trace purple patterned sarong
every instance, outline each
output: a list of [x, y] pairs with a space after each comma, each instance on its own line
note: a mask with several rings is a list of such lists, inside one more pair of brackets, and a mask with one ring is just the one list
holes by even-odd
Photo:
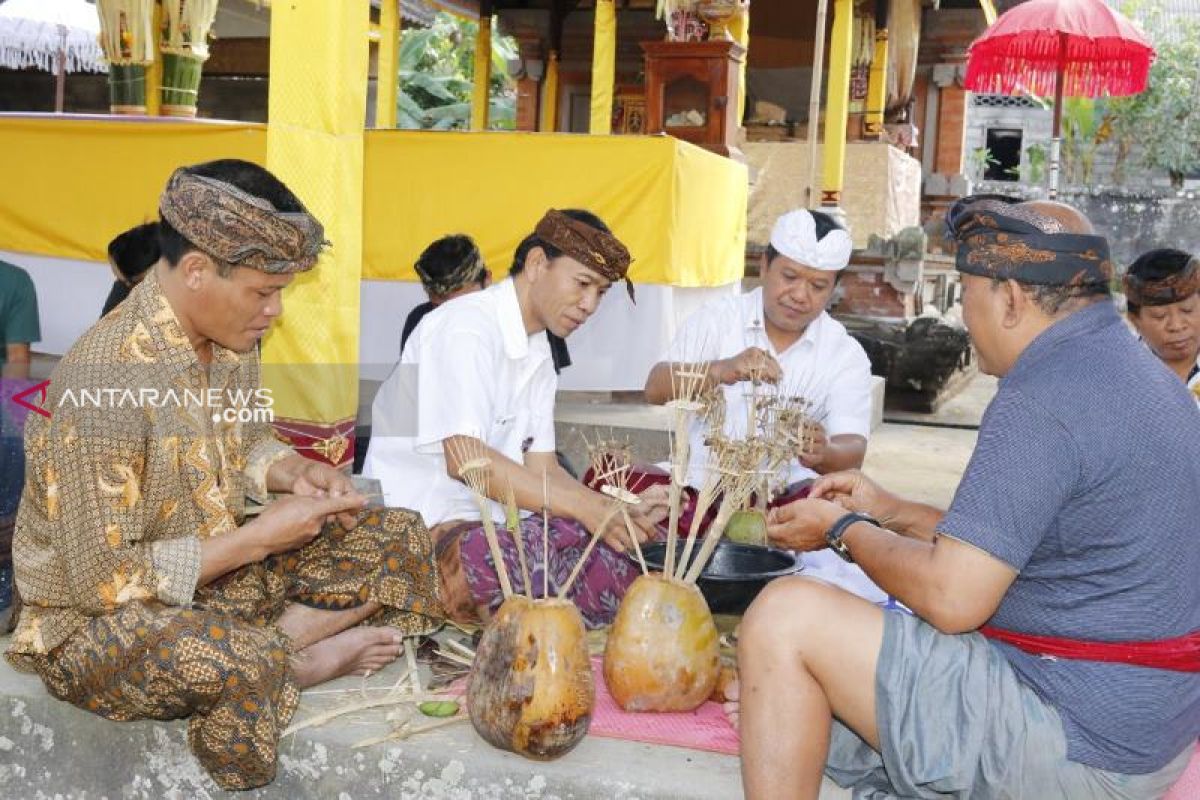
[[[582, 571], [573, 584], [567, 597], [578, 607], [589, 629], [612, 623], [625, 592], [641, 572], [631, 550], [628, 555], [619, 553], [600, 540], [593, 549]], [[482, 524], [474, 524], [461, 533], [459, 553], [463, 572], [475, 603], [495, 611], [504, 599]], [[589, 531], [577, 521], [552, 516], [549, 526], [549, 594], [554, 598], [571, 573], [591, 538]], [[521, 521], [521, 530], [534, 598], [543, 597], [543, 529], [541, 516], [532, 516]], [[517, 550], [513, 537], [502, 525], [497, 525], [497, 536], [514, 593], [523, 593], [525, 588]]]

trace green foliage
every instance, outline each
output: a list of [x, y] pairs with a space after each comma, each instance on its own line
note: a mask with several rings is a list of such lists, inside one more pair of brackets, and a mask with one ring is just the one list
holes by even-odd
[[[405, 29], [400, 37], [399, 60], [398, 127], [406, 129], [428, 129], [443, 130], [468, 129], [470, 120], [475, 41], [478, 24], [441, 11], [430, 28]], [[517, 47], [514, 39], [499, 35], [493, 16], [491, 80], [489, 86], [489, 128], [510, 130], [515, 127], [516, 87], [507, 72], [507, 60], [517, 58]]]
[[1025, 182], [1038, 186], [1043, 184], [1049, 155], [1046, 145], [1039, 143], [1035, 143], [1026, 148], [1026, 159], [1028, 166], [1028, 173], [1025, 177]]
[[971, 172], [976, 180], [984, 180], [987, 169], [995, 164], [999, 163], [994, 157], [990, 149], [986, 147], [982, 147], [972, 150], [969, 156], [969, 160]]
[[1200, 26], [1194, 18], [1164, 14], [1160, 2], [1148, 2], [1149, 14], [1144, 18], [1146, 31], [1154, 44], [1157, 54], [1146, 91], [1133, 97], [1109, 99], [1106, 104], [1112, 119], [1113, 135], [1117, 143], [1119, 167], [1131, 153], [1145, 166], [1166, 171], [1176, 187], [1181, 186], [1185, 175], [1200, 169], [1200, 34]]
[[1104, 102], [1089, 98], [1065, 98], [1063, 104], [1062, 127], [1062, 155], [1064, 172], [1067, 182], [1088, 185], [1093, 181], [1096, 154], [1100, 146], [1110, 138], [1114, 121], [1114, 115]]

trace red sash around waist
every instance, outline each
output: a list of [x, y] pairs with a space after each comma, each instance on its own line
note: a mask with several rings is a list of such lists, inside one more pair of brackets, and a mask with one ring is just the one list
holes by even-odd
[[1152, 641], [1124, 642], [1099, 642], [1019, 633], [983, 625], [979, 632], [991, 639], [1009, 644], [1025, 652], [1035, 655], [1104, 662], [1125, 663], [1138, 666], [1185, 672], [1200, 672], [1200, 630], [1175, 638]]

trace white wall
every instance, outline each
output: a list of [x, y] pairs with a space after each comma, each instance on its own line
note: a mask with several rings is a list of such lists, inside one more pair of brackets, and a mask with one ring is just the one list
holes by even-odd
[[[739, 290], [736, 283], [721, 287], [691, 289], [649, 284], [636, 287], [637, 303], [632, 305], [622, 285], [612, 287], [594, 317], [568, 340], [573, 363], [560, 377], [560, 389], [586, 391], [641, 390], [650, 367], [661, 357], [680, 322], [710, 299]], [[105, 263], [50, 258], [0, 251], [0, 258], [27, 269], [37, 290], [43, 340], [33, 348], [39, 352], [60, 355], [97, 319], [114, 278]], [[387, 281], [363, 281], [361, 295], [360, 378], [383, 380], [399, 356], [400, 332], [408, 312], [426, 298], [418, 283]]]

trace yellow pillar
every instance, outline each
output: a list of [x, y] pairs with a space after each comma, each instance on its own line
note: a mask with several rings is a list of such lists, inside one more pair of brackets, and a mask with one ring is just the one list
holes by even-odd
[[615, 71], [616, 29], [615, 6], [613, 0], [596, 0], [595, 10], [592, 76], [589, 133], [603, 135], [611, 134]]
[[828, 79], [827, 100], [824, 133], [821, 206], [838, 207], [840, 203], [844, 177], [844, 158], [847, 128], [851, 64], [854, 5], [853, 0], [836, 0], [830, 48], [830, 69]]
[[399, 51], [399, 41], [401, 25], [400, 0], [382, 0], [380, 8], [380, 36], [377, 53], [377, 68], [375, 118], [375, 128], [395, 128], [397, 124], [397, 110]]
[[473, 86], [471, 110], [470, 131], [482, 131], [488, 128], [489, 105], [490, 101], [489, 88], [491, 73], [491, 23], [492, 19], [490, 15], [481, 15], [475, 44]]
[[358, 359], [363, 193], [363, 134], [367, 89], [369, 0], [342, 0], [338, 2], [272, 3], [270, 42], [270, 86], [268, 104], [267, 167], [293, 190], [325, 227], [325, 236], [332, 244], [314, 270], [299, 274], [285, 293], [284, 313], [266, 337], [262, 352], [264, 385], [272, 391], [276, 430], [306, 456], [341, 466], [353, 458], [353, 431], [358, 402]]
[[146, 67], [146, 115], [151, 116], [158, 116], [161, 112], [161, 91], [163, 60], [159, 44], [162, 38], [163, 12], [161, 4], [155, 1], [152, 14], [152, 21], [154, 40], [152, 49], [153, 61]]
[[886, 27], [877, 27], [875, 34], [874, 48], [868, 88], [866, 111], [864, 122], [864, 134], [869, 137], [878, 137], [883, 133], [884, 113], [886, 109], [887, 91], [888, 43], [888, 31]]
[[557, 125], [558, 78], [559, 72], [559, 61], [557, 52], [552, 50], [548, 56], [542, 90], [542, 98], [539, 131], [544, 132], [555, 132]]
[[747, 55], [743, 58], [738, 67], [739, 73], [737, 105], [738, 114], [737, 119], [739, 126], [745, 116], [746, 86], [746, 73], [748, 60], [749, 42], [750, 8], [747, 4], [742, 13], [732, 19], [728, 27], [730, 34], [736, 42], [746, 49]]

